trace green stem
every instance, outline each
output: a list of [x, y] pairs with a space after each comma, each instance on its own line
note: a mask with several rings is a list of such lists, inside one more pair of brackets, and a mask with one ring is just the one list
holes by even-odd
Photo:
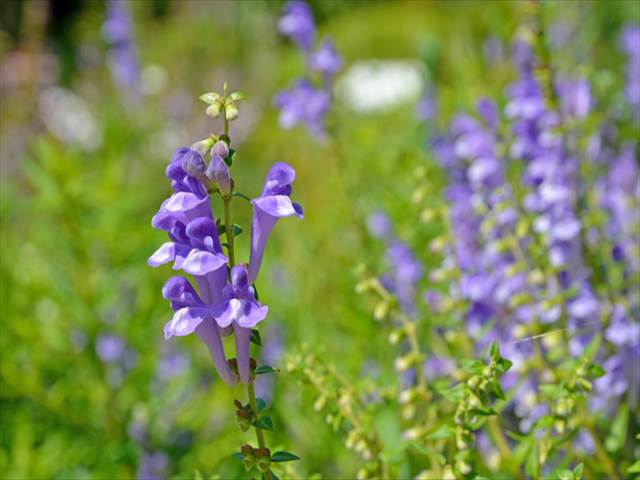
[[601, 463], [603, 468], [607, 475], [612, 479], [616, 479], [620, 477], [616, 471], [615, 467], [606, 451], [601, 443], [597, 432], [593, 426], [589, 425], [587, 428], [592, 437], [595, 449], [595, 453], [597, 458]]
[[227, 198], [223, 197], [224, 211], [225, 230], [227, 243], [227, 247], [229, 258], [229, 264], [232, 268], [235, 264], [234, 245], [234, 241], [230, 219], [230, 209], [231, 197]]

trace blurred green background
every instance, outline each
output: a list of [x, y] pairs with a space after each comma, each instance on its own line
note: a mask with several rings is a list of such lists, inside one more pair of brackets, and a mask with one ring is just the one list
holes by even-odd
[[[364, 380], [373, 373], [389, 385], [396, 381], [387, 341], [368, 304], [354, 294], [355, 268], [362, 263], [382, 271], [382, 246], [367, 237], [366, 216], [375, 209], [385, 209], [395, 222], [398, 236], [409, 242], [427, 265], [432, 261], [424, 245], [431, 233], [417, 220], [422, 207], [439, 202], [444, 176], [425, 148], [426, 130], [414, 113], [421, 91], [367, 114], [354, 110], [339, 89], [355, 62], [378, 59], [408, 62], [419, 72], [423, 91], [438, 92], [438, 124], [443, 127], [452, 113], [472, 106], [480, 95], [498, 95], [515, 75], [508, 63], [509, 43], [522, 20], [525, 2], [310, 1], [321, 36], [330, 33], [344, 61], [329, 122], [330, 141], [318, 144], [302, 126], [286, 132], [279, 130], [272, 96], [304, 71], [304, 62], [296, 48], [278, 34], [276, 26], [282, 1], [129, 1], [142, 95], [136, 103], [115, 85], [106, 62], [108, 47], [101, 32], [107, 8], [103, 2], [1, 2], [1, 182], [0, 478], [132, 478], [145, 462], [155, 463], [159, 477], [192, 478], [196, 469], [206, 476], [217, 472], [222, 478], [249, 478], [229, 455], [252, 435], [240, 433], [233, 421], [232, 398], [244, 398], [241, 386], [231, 391], [216, 378], [205, 347], [194, 337], [163, 339], [161, 329], [172, 313], [159, 293], [170, 269], [149, 269], [145, 260], [165, 238], [149, 221], [170, 189], [163, 170], [174, 149], [193, 142], [220, 128], [196, 98], [203, 92], [221, 88], [223, 81], [249, 95], [230, 131], [238, 153], [232, 170], [238, 190], [250, 196], [258, 194], [269, 165], [278, 160], [291, 164], [297, 173], [293, 197], [305, 207], [305, 220], [281, 220], [269, 243], [259, 286], [261, 299], [271, 308], [262, 328], [264, 339], [279, 339], [284, 355], [303, 343], [312, 345], [349, 378]], [[272, 449], [291, 447], [302, 459], [287, 474], [304, 479], [316, 473], [329, 478], [353, 476], [358, 463], [311, 407], [314, 397], [292, 377], [281, 372], [272, 393], [276, 433], [269, 436]], [[554, 61], [570, 72], [620, 75], [623, 58], [615, 45], [622, 22], [640, 17], [636, 3], [624, 2], [561, 2], [547, 4], [548, 20], [565, 39]], [[247, 261], [249, 205], [236, 200], [232, 213], [235, 222], [247, 227], [239, 239], [240, 258]], [[110, 339], [123, 351], [118, 361], [101, 361], [97, 345]], [[412, 202], [418, 166], [427, 168], [420, 208]], [[491, 60], [487, 56], [488, 40], [503, 52]], [[398, 441], [392, 429], [382, 442]]]

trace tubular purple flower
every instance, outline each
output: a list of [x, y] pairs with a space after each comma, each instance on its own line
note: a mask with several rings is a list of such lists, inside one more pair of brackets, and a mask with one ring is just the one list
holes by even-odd
[[240, 378], [245, 384], [250, 382], [250, 358], [249, 353], [251, 330], [258, 323], [264, 319], [268, 312], [268, 307], [260, 304], [255, 298], [255, 292], [249, 283], [247, 267], [243, 265], [236, 265], [231, 270], [230, 284], [225, 287], [222, 294], [224, 303], [214, 317], [218, 326], [222, 328], [233, 326], [236, 345], [236, 356]]
[[[175, 311], [173, 318], [164, 326], [164, 333], [166, 340], [174, 336], [184, 336], [195, 332], [205, 344], [209, 350], [216, 370], [225, 383], [232, 386], [237, 381], [226, 360], [218, 326], [213, 319], [215, 315], [220, 313], [222, 307], [218, 299], [211, 299], [211, 293], [217, 289], [210, 287], [208, 280], [202, 277], [196, 279], [204, 301], [186, 279], [182, 277], [171, 277], [165, 284], [162, 293], [164, 298], [170, 300], [171, 308]], [[226, 275], [226, 269], [222, 271]]]
[[294, 215], [299, 218], [303, 218], [303, 211], [300, 205], [291, 201], [290, 196], [292, 189], [291, 185], [295, 178], [295, 172], [293, 168], [281, 161], [273, 165], [267, 175], [261, 195], [251, 201], [253, 209], [250, 258], [248, 272], [248, 280], [250, 284], [254, 283], [259, 271], [265, 246], [270, 233], [279, 218]]
[[206, 177], [205, 174], [207, 166], [202, 156], [197, 150], [190, 149], [184, 153], [181, 160], [183, 169], [187, 174], [201, 181], [205, 181]]
[[228, 167], [220, 155], [214, 154], [212, 160], [207, 168], [206, 175], [210, 180], [215, 182], [223, 195], [228, 195], [231, 191], [231, 180]]

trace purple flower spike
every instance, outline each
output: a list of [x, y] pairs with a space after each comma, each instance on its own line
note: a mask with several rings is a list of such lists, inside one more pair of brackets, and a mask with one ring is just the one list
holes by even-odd
[[288, 37], [301, 48], [307, 52], [310, 50], [314, 40], [315, 32], [315, 27], [312, 13], [310, 8], [305, 2], [295, 0], [287, 3], [284, 8], [282, 17], [279, 19], [278, 26], [280, 32]]
[[255, 298], [255, 293], [249, 282], [247, 269], [246, 265], [235, 265], [231, 271], [231, 282], [223, 291], [224, 302], [221, 313], [216, 315], [215, 319], [219, 327], [226, 328], [233, 325], [236, 345], [236, 355], [239, 375], [243, 383], [249, 383], [250, 379], [249, 367], [250, 363], [250, 354], [249, 349], [250, 345], [251, 328], [264, 319], [268, 312], [268, 307], [261, 305]]
[[292, 190], [291, 184], [295, 177], [295, 171], [287, 164], [279, 162], [272, 166], [266, 178], [263, 190], [260, 196], [252, 200], [253, 210], [250, 259], [248, 273], [248, 284], [254, 283], [259, 271], [266, 242], [272, 229], [279, 218], [293, 215], [303, 219], [303, 211], [300, 205], [291, 201], [289, 197]]

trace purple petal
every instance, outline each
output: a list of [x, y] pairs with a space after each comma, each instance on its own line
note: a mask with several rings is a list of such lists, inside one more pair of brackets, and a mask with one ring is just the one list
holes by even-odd
[[162, 265], [174, 260], [176, 255], [176, 244], [173, 242], [165, 242], [147, 261], [148, 266], [157, 267]]
[[193, 249], [182, 264], [181, 267], [184, 271], [192, 275], [202, 276], [222, 268], [226, 266], [227, 259], [223, 254], [217, 253], [213, 253], [203, 250]]
[[249, 370], [250, 366], [250, 343], [251, 329], [237, 326], [234, 326], [234, 332], [236, 348], [236, 357], [240, 378], [243, 383], [248, 384], [250, 380], [250, 374]]
[[219, 375], [227, 385], [232, 386], [237, 382], [237, 378], [231, 370], [228, 365], [220, 335], [219, 329], [213, 320], [207, 319], [198, 325], [195, 332], [208, 348], [215, 367]]
[[167, 340], [173, 336], [184, 336], [193, 333], [198, 326], [206, 319], [211, 318], [211, 313], [209, 309], [205, 307], [185, 307], [175, 312], [174, 317], [164, 326], [164, 335]]

